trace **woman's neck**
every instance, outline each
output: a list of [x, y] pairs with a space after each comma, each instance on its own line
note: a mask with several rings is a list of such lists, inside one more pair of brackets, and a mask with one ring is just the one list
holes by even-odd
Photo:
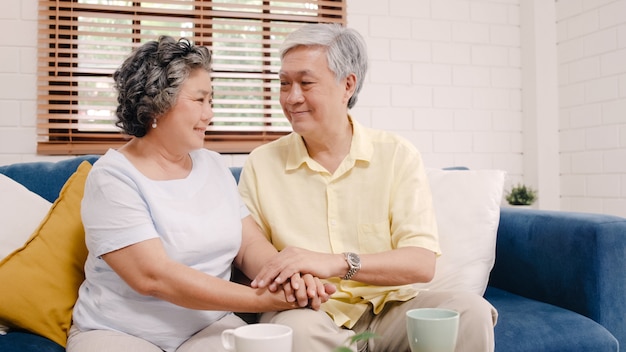
[[181, 179], [187, 177], [191, 171], [193, 164], [189, 153], [173, 153], [159, 143], [154, 143], [148, 136], [140, 138], [134, 138], [118, 150], [122, 154], [143, 174], [147, 177], [154, 180], [166, 180]]

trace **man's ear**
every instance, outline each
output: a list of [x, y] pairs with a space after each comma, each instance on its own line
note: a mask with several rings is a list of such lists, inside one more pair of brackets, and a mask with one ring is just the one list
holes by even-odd
[[350, 98], [354, 95], [356, 88], [357, 78], [355, 74], [354, 73], [350, 73], [345, 79], [345, 94], [344, 96], [346, 104]]

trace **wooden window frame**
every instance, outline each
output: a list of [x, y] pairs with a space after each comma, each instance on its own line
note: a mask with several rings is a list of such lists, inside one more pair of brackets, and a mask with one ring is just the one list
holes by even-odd
[[[185, 30], [192, 35], [183, 35], [196, 44], [208, 46], [214, 54], [213, 73], [215, 117], [205, 134], [205, 147], [223, 153], [245, 153], [292, 131], [278, 104], [278, 48], [282, 40], [277, 38], [305, 23], [335, 23], [346, 24], [346, 0], [286, 0], [282, 1], [262, 0], [172, 0], [128, 1], [118, 0], [39, 0], [37, 106], [38, 155], [68, 155], [103, 154], [107, 149], [120, 147], [131, 138], [117, 130], [113, 129], [115, 100], [112, 84], [112, 73], [133, 48], [158, 37], [155, 33], [168, 34], [183, 30], [178, 27], [167, 28], [153, 23], [181, 24], [187, 20], [192, 26]], [[104, 43], [114, 37], [124, 38], [118, 51], [113, 44], [107, 47], [107, 53], [98, 52], [96, 36]], [[112, 20], [97, 29], [83, 19], [91, 17]], [[233, 33], [229, 26], [251, 27], [250, 32]], [[91, 115], [94, 111], [108, 113], [97, 128], [99, 119]], [[230, 63], [227, 52], [232, 49], [242, 52]], [[238, 41], [259, 47], [228, 47]], [[185, 10], [165, 9], [160, 6], [185, 6]], [[243, 37], [261, 34], [258, 41]], [[99, 62], [104, 55], [113, 56], [109, 61]], [[117, 18], [129, 24], [123, 27], [116, 22]], [[247, 64], [246, 54], [253, 55], [249, 61], [257, 64]], [[248, 88], [250, 93], [240, 92]]]

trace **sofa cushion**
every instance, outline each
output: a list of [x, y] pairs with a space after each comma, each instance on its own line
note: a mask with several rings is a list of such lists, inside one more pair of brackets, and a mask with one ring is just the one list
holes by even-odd
[[51, 162], [45, 161], [17, 163], [8, 165], [0, 166], [0, 173], [5, 175], [15, 180], [33, 192], [39, 195], [50, 202], [54, 202], [57, 198], [61, 189], [67, 180], [74, 172], [81, 163], [86, 160], [92, 164], [100, 157], [96, 155], [87, 155], [83, 156], [78, 156], [55, 162]]
[[35, 230], [50, 209], [51, 203], [38, 195], [30, 191], [19, 183], [4, 175], [0, 174], [0, 188], [2, 196], [0, 198], [0, 261], [15, 250], [23, 246]]
[[616, 339], [605, 327], [586, 317], [571, 311], [545, 303], [519, 296], [500, 289], [489, 287], [486, 292], [485, 297], [498, 311], [499, 315], [495, 330], [495, 338], [496, 350], [504, 350], [503, 346], [506, 346], [506, 352], [566, 351], [571, 352], [578, 352], [601, 351], [606, 352], [619, 350], [618, 343]]
[[12, 253], [0, 263], [0, 295], [2, 299], [0, 306], [0, 322], [14, 328], [27, 330], [48, 338], [60, 345], [65, 346], [68, 332], [71, 324], [72, 310], [78, 295], [78, 289], [84, 278], [84, 265], [87, 254], [80, 212], [80, 203], [82, 199], [86, 177], [92, 165], [85, 160], [62, 188], [60, 195], [35, 233], [24, 247]]
[[500, 207], [504, 184], [505, 172], [500, 170], [454, 170], [426, 169], [432, 192], [442, 254], [438, 259], [434, 279], [427, 284], [416, 284], [416, 288], [423, 289], [450, 291], [469, 291], [483, 296], [495, 258], [496, 235], [500, 216]]

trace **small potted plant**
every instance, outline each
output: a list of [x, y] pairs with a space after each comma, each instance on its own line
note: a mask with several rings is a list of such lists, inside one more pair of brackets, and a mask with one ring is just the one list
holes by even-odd
[[536, 190], [530, 187], [520, 183], [512, 187], [506, 194], [505, 198], [510, 205], [517, 206], [530, 206], [535, 202], [537, 198], [537, 194]]

